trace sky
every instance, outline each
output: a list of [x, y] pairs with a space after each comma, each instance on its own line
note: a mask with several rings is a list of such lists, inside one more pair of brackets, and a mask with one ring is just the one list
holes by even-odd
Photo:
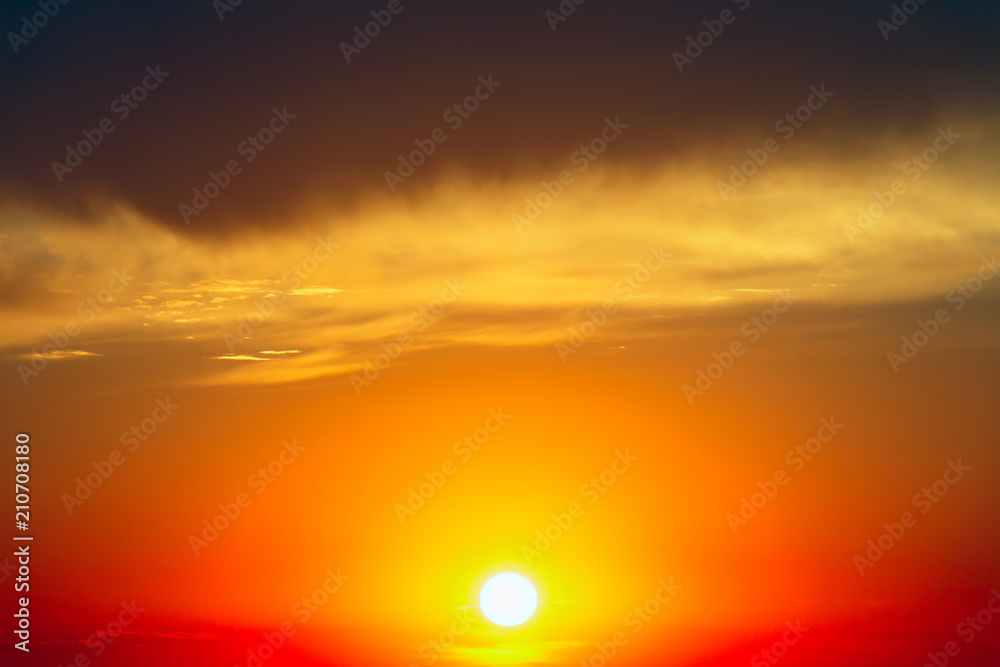
[[[0, 381], [3, 439], [30, 438], [31, 654], [0, 640], [4, 664], [309, 666], [542, 665], [817, 666], [994, 665], [1000, 655], [1000, 543], [997, 526], [1000, 264], [997, 6], [968, 2], [520, 2], [308, 2], [293, 0], [53, 3], [0, 2]], [[539, 608], [526, 625], [505, 629], [485, 619], [477, 599], [484, 582], [501, 571], [523, 574], [538, 590]], [[0, 557], [6, 622], [19, 607], [13, 548]], [[21, 472], [7, 456], [4, 478]]]

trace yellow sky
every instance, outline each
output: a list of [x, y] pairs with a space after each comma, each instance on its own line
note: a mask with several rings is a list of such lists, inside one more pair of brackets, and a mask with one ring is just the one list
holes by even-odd
[[[151, 224], [120, 206], [100, 224], [80, 226], [24, 209], [5, 209], [2, 272], [7, 282], [8, 320], [0, 345], [24, 355], [40, 349], [45, 335], [75, 321], [82, 328], [67, 349], [48, 354], [55, 361], [75, 362], [77, 353], [106, 354], [101, 345], [128, 336], [167, 343], [196, 343], [200, 354], [218, 363], [200, 382], [278, 381], [357, 371], [382, 343], [410, 330], [409, 351], [456, 344], [539, 345], [562, 341], [587, 308], [615, 298], [626, 313], [601, 332], [622, 346], [642, 332], [625, 322], [769, 301], [774, 290], [788, 289], [808, 305], [912, 301], [943, 293], [970, 272], [997, 246], [996, 195], [976, 144], [989, 130], [974, 125], [961, 129], [962, 151], [950, 149], [916, 179], [906, 168], [913, 155], [932, 145], [937, 133], [929, 127], [926, 142], [902, 141], [879, 163], [813, 163], [793, 146], [723, 202], [715, 183], [729, 174], [716, 163], [676, 161], [652, 170], [591, 167], [526, 227], [512, 221], [556, 174], [504, 182], [472, 183], [458, 176], [420, 197], [373, 197], [355, 211], [337, 217], [305, 211], [283, 231], [236, 233], [219, 240], [188, 236]], [[900, 178], [906, 190], [863, 232], [857, 227], [858, 207], [868, 208]], [[113, 278], [109, 266], [125, 272], [129, 282], [99, 314], [80, 303], [99, 294]], [[670, 258], [633, 291], [620, 285], [649, 256], [650, 248]], [[458, 295], [435, 316], [418, 315], [457, 279]], [[240, 320], [266, 313], [261, 324], [237, 331]]]

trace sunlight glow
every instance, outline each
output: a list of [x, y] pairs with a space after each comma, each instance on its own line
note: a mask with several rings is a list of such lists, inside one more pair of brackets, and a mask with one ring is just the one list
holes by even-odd
[[519, 625], [528, 620], [536, 610], [538, 601], [537, 593], [529, 580], [520, 575], [512, 573], [504, 573], [491, 578], [484, 586], [480, 595], [480, 608], [487, 618], [498, 625], [509, 627]]

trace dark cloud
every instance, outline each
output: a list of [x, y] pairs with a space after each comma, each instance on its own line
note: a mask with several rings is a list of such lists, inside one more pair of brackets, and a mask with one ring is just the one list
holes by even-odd
[[[578, 144], [596, 135], [607, 115], [631, 123], [630, 134], [607, 159], [641, 165], [698, 150], [706, 159], [741, 148], [808, 97], [810, 85], [825, 83], [837, 96], [814, 135], [824, 140], [824, 160], [862, 151], [886, 131], [909, 133], [925, 127], [949, 109], [986, 117], [995, 109], [997, 4], [928, 2], [885, 42], [875, 22], [891, 14], [891, 3], [851, 2], [804, 3], [751, 1], [745, 12], [737, 2], [585, 2], [553, 32], [544, 13], [559, 2], [429, 2], [402, 0], [400, 13], [348, 64], [338, 45], [388, 3], [245, 0], [220, 20], [211, 0], [132, 3], [111, 1], [67, 4], [14, 53], [8, 37], [2, 47], [0, 83], [6, 95], [0, 114], [0, 196], [53, 209], [82, 221], [99, 217], [109, 203], [124, 202], [163, 224], [197, 233], [231, 230], [235, 225], [282, 225], [312, 206], [333, 212], [352, 206], [367, 191], [390, 197], [382, 174], [438, 126], [450, 137], [394, 196], [412, 196], [449, 168], [486, 179], [562, 164]], [[231, 160], [241, 161], [242, 170], [204, 212], [186, 226], [177, 208]], [[734, 9], [735, 21], [680, 75], [670, 55], [725, 9]], [[478, 76], [492, 74], [503, 85], [456, 131], [442, 121], [442, 111], [474, 92]], [[108, 117], [115, 130], [60, 183], [50, 165]], [[267, 124], [274, 108], [286, 109], [296, 118], [251, 164], [239, 152], [240, 143]], [[169, 75], [121, 120], [110, 104], [142, 81], [157, 64]], [[37, 2], [4, 2], [4, 34], [21, 29], [21, 16], [39, 11]]]

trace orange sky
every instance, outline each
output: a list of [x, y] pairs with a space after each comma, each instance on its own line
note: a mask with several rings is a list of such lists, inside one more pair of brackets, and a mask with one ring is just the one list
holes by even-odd
[[[11, 424], [27, 424], [38, 451], [40, 534], [46, 585], [37, 595], [55, 633], [100, 623], [121, 601], [134, 598], [150, 610], [140, 621], [147, 632], [211, 632], [217, 639], [174, 639], [174, 643], [223, 642], [222, 655], [239, 654], [252, 631], [299, 623], [294, 603], [323, 584], [328, 568], [350, 578], [300, 629], [294, 650], [361, 664], [468, 664], [564, 664], [586, 658], [620, 629], [630, 638], [616, 659], [634, 665], [656, 656], [693, 664], [751, 656], [775, 641], [788, 620], [814, 627], [788, 664], [813, 664], [850, 632], [867, 655], [920, 655], [924, 645], [907, 630], [931, 606], [944, 622], [927, 627], [928, 637], [941, 637], [994, 586], [996, 539], [984, 526], [996, 519], [990, 480], [996, 471], [996, 282], [957, 309], [945, 295], [977, 271], [984, 253], [976, 240], [997, 230], [983, 217], [950, 227], [951, 244], [935, 242], [945, 231], [930, 212], [950, 201], [992, 207], [992, 195], [970, 183], [959, 154], [933, 174], [936, 186], [899, 203], [892, 216], [852, 244], [839, 227], [867, 187], [842, 188], [802, 168], [760, 184], [758, 194], [726, 205], [663, 175], [635, 184], [612, 168], [591, 175], [603, 196], [584, 183], [519, 235], [506, 212], [532, 184], [450, 186], [420, 207], [374, 204], [351, 226], [238, 238], [216, 246], [161, 230], [128, 213], [95, 229], [42, 219], [32, 226], [8, 226], [7, 257], [58, 257], [58, 268], [32, 286], [42, 297], [12, 311], [4, 343]], [[447, 652], [428, 647], [471, 604], [486, 575], [509, 568], [528, 575], [542, 591], [542, 613], [523, 631], [498, 633], [479, 617]], [[852, 559], [912, 505], [911, 498], [959, 458], [973, 469], [888, 555], [860, 577]], [[886, 356], [941, 307], [952, 317], [919, 355], [895, 373]], [[655, 595], [663, 579], [683, 587], [638, 634], [626, 622], [627, 612]], [[788, 483], [743, 526], [726, 518], [780, 470]], [[91, 496], [76, 504], [65, 496], [117, 448], [125, 460]], [[527, 561], [524, 549], [575, 501], [584, 511], [550, 547]], [[401, 524], [397, 506], [448, 461], [454, 474]], [[796, 464], [787, 454], [816, 435], [824, 419], [844, 425], [810, 461]], [[241, 492], [248, 504], [216, 540], [191, 542]], [[486, 424], [492, 410], [510, 416], [476, 451], [456, 444]], [[624, 450], [637, 460], [608, 487], [598, 480]], [[86, 299], [106, 288], [119, 291], [92, 316]], [[718, 359], [731, 366], [708, 386], [698, 376]], [[442, 210], [454, 212], [428, 237], [427, 218]], [[49, 331], [66, 349], [41, 353]], [[159, 424], [156, 399], [177, 405]], [[293, 440], [296, 454], [265, 470]], [[122, 439], [134, 425], [146, 440]], [[710, 179], [681, 176], [711, 191]], [[703, 390], [688, 402], [685, 384]], [[585, 329], [589, 311], [602, 326]], [[724, 361], [737, 341], [743, 354]]]
[[[718, 8], [585, 4], [553, 31], [542, 10], [515, 2], [407, 8], [347, 64], [335, 47], [371, 9], [245, 3], [220, 21], [209, 4], [128, 11], [66, 5], [3, 76], [14, 101], [0, 112], [0, 128], [15, 128], [0, 159], [0, 384], [4, 438], [31, 434], [34, 662], [59, 666], [612, 665], [892, 667], [923, 664], [955, 642], [955, 665], [993, 665], [1000, 654], [1000, 621], [983, 622], [1000, 584], [998, 413], [1000, 244], [994, 57], [979, 56], [995, 8], [967, 17], [929, 3], [886, 43], [874, 27], [884, 8], [769, 8], [740, 1], [738, 20], [681, 74], [669, 53]], [[148, 64], [159, 61], [172, 74], [76, 170], [56, 182], [50, 164]], [[255, 129], [286, 105], [297, 115], [188, 225], [178, 211]], [[529, 623], [509, 630], [488, 622], [477, 607], [479, 590], [490, 576], [507, 570], [530, 578], [541, 606]], [[442, 112], [491, 75], [502, 82], [405, 183], [387, 188], [384, 173], [443, 123]], [[788, 135], [779, 120], [811, 99], [810, 119]], [[0, 584], [12, 583], [0, 553]]]

